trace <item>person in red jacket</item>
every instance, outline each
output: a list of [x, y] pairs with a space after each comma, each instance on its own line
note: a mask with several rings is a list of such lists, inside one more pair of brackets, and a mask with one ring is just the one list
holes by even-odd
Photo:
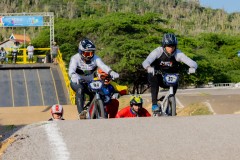
[[122, 109], [117, 113], [116, 118], [120, 118], [135, 117], [150, 117], [151, 115], [146, 109], [142, 107], [143, 103], [143, 100], [141, 96], [132, 96], [130, 102], [130, 106], [128, 106]]

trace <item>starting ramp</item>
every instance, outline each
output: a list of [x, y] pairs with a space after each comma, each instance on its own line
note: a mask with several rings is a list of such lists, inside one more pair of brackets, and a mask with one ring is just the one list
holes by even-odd
[[63, 78], [62, 73], [58, 65], [50, 64], [29, 64], [25, 65], [15, 64], [4, 64], [0, 66], [0, 107], [9, 107], [32, 106], [49, 106], [55, 104], [59, 104], [66, 105], [70, 104], [69, 95]]

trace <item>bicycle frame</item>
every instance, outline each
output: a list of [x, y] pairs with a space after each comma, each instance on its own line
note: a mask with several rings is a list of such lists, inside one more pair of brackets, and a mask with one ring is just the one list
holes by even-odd
[[157, 115], [153, 115], [155, 116], [161, 114], [163, 116], [175, 116], [176, 114], [176, 102], [174, 93], [173, 88], [173, 86], [177, 84], [178, 82], [179, 77], [177, 76], [180, 74], [176, 74], [164, 73], [166, 74], [162, 74], [163, 78], [164, 81], [167, 86], [169, 86], [169, 89], [165, 95], [159, 99], [160, 103], [158, 103], [158, 104], [160, 111], [159, 113], [153, 113]]
[[93, 80], [93, 81], [89, 83], [89, 87], [92, 91], [93, 93], [94, 91], [95, 95], [93, 99], [90, 104], [90, 105], [87, 109], [88, 119], [94, 119], [105, 118], [105, 111], [103, 102], [101, 98], [100, 93], [102, 86], [103, 82], [102, 82], [98, 80]]
[[[168, 108], [169, 106], [170, 108], [169, 103], [169, 97], [173, 97], [175, 100], [175, 97], [173, 91], [173, 86], [170, 86], [169, 90], [167, 92], [164, 96], [164, 99], [161, 101], [160, 102], [158, 105], [159, 105], [161, 111], [161, 115], [167, 115], [170, 114], [166, 112]], [[177, 106], [172, 106], [175, 107]]]

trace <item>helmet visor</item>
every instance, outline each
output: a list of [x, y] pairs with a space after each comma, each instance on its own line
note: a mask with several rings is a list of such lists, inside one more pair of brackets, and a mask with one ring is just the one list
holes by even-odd
[[165, 45], [166, 47], [175, 48], [176, 46], [177, 45], [170, 44], [169, 45]]
[[83, 51], [82, 54], [84, 57], [92, 57], [94, 55], [94, 51]]

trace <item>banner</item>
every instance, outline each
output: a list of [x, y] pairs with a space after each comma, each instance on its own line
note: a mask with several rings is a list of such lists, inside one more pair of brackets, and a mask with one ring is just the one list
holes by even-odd
[[43, 26], [43, 16], [0, 16], [0, 27], [18, 27], [35, 26]]

